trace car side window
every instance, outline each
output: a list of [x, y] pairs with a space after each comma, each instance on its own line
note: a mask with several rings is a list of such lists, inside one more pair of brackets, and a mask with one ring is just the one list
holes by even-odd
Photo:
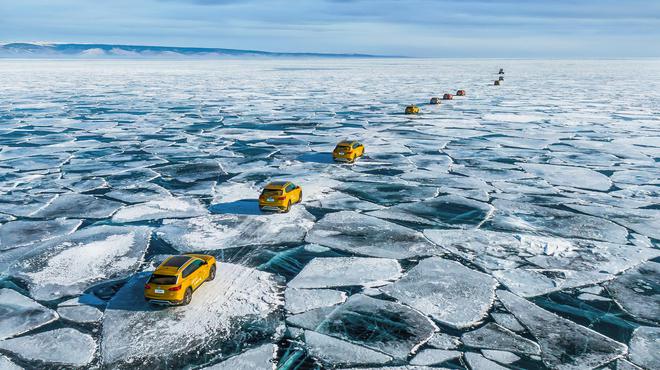
[[295, 189], [295, 185], [294, 184], [290, 184], [290, 185], [286, 187], [286, 189], [287, 193], [293, 191]]
[[359, 147], [361, 145], [358, 143], [354, 143], [353, 146], [354, 149]]
[[195, 271], [200, 267], [201, 267], [203, 262], [200, 260], [194, 260], [190, 265], [186, 267], [182, 273], [182, 277], [185, 278], [191, 274]]
[[192, 262], [191, 264], [186, 267], [183, 271], [182, 274], [182, 278], [187, 278], [194, 270], [194, 266]]

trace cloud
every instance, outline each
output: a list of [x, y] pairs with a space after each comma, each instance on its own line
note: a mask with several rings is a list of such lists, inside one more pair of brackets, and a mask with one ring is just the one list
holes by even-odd
[[551, 1], [517, 0], [308, 0], [295, 2], [280, 0], [119, 0], [108, 2], [96, 0], [23, 0], [19, 2], [0, 2], [0, 41], [22, 41], [37, 40], [221, 47], [289, 51], [348, 52], [403, 54], [425, 56], [490, 56], [494, 57], [575, 56], [660, 56], [660, 51], [649, 48], [648, 44], [660, 44], [660, 2], [645, 0], [616, 1], [612, 0], [557, 0]]

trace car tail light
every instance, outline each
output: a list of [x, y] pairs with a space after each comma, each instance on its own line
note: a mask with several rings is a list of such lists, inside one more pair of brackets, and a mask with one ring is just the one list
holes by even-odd
[[171, 288], [168, 288], [168, 291], [179, 291], [181, 289], [181, 285], [177, 286]]
[[286, 196], [280, 196], [282, 197], [278, 197], [277, 200], [285, 200], [286, 198]]
[[151, 289], [151, 286], [149, 284], [145, 284], [144, 288], [147, 289]]

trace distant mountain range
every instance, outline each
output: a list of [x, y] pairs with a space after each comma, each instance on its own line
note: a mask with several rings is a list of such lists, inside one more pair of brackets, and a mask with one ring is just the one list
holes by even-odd
[[272, 52], [252, 50], [227, 49], [219, 48], [204, 48], [182, 47], [151, 46], [102, 44], [49, 43], [9, 43], [0, 45], [0, 58], [130, 58], [191, 58], [210, 59], [240, 57], [300, 57], [323, 58], [363, 58], [386, 57], [377, 55], [359, 54], [297, 53], [284, 52]]

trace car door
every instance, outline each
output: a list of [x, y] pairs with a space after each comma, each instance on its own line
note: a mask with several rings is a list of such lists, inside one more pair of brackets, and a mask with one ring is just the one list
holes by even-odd
[[198, 259], [198, 260], [193, 261], [191, 264], [193, 272], [191, 274], [191, 284], [194, 290], [195, 289], [203, 282], [206, 277], [207, 276], [203, 276], [203, 270], [205, 270], [200, 267], [203, 265], [203, 261]]

